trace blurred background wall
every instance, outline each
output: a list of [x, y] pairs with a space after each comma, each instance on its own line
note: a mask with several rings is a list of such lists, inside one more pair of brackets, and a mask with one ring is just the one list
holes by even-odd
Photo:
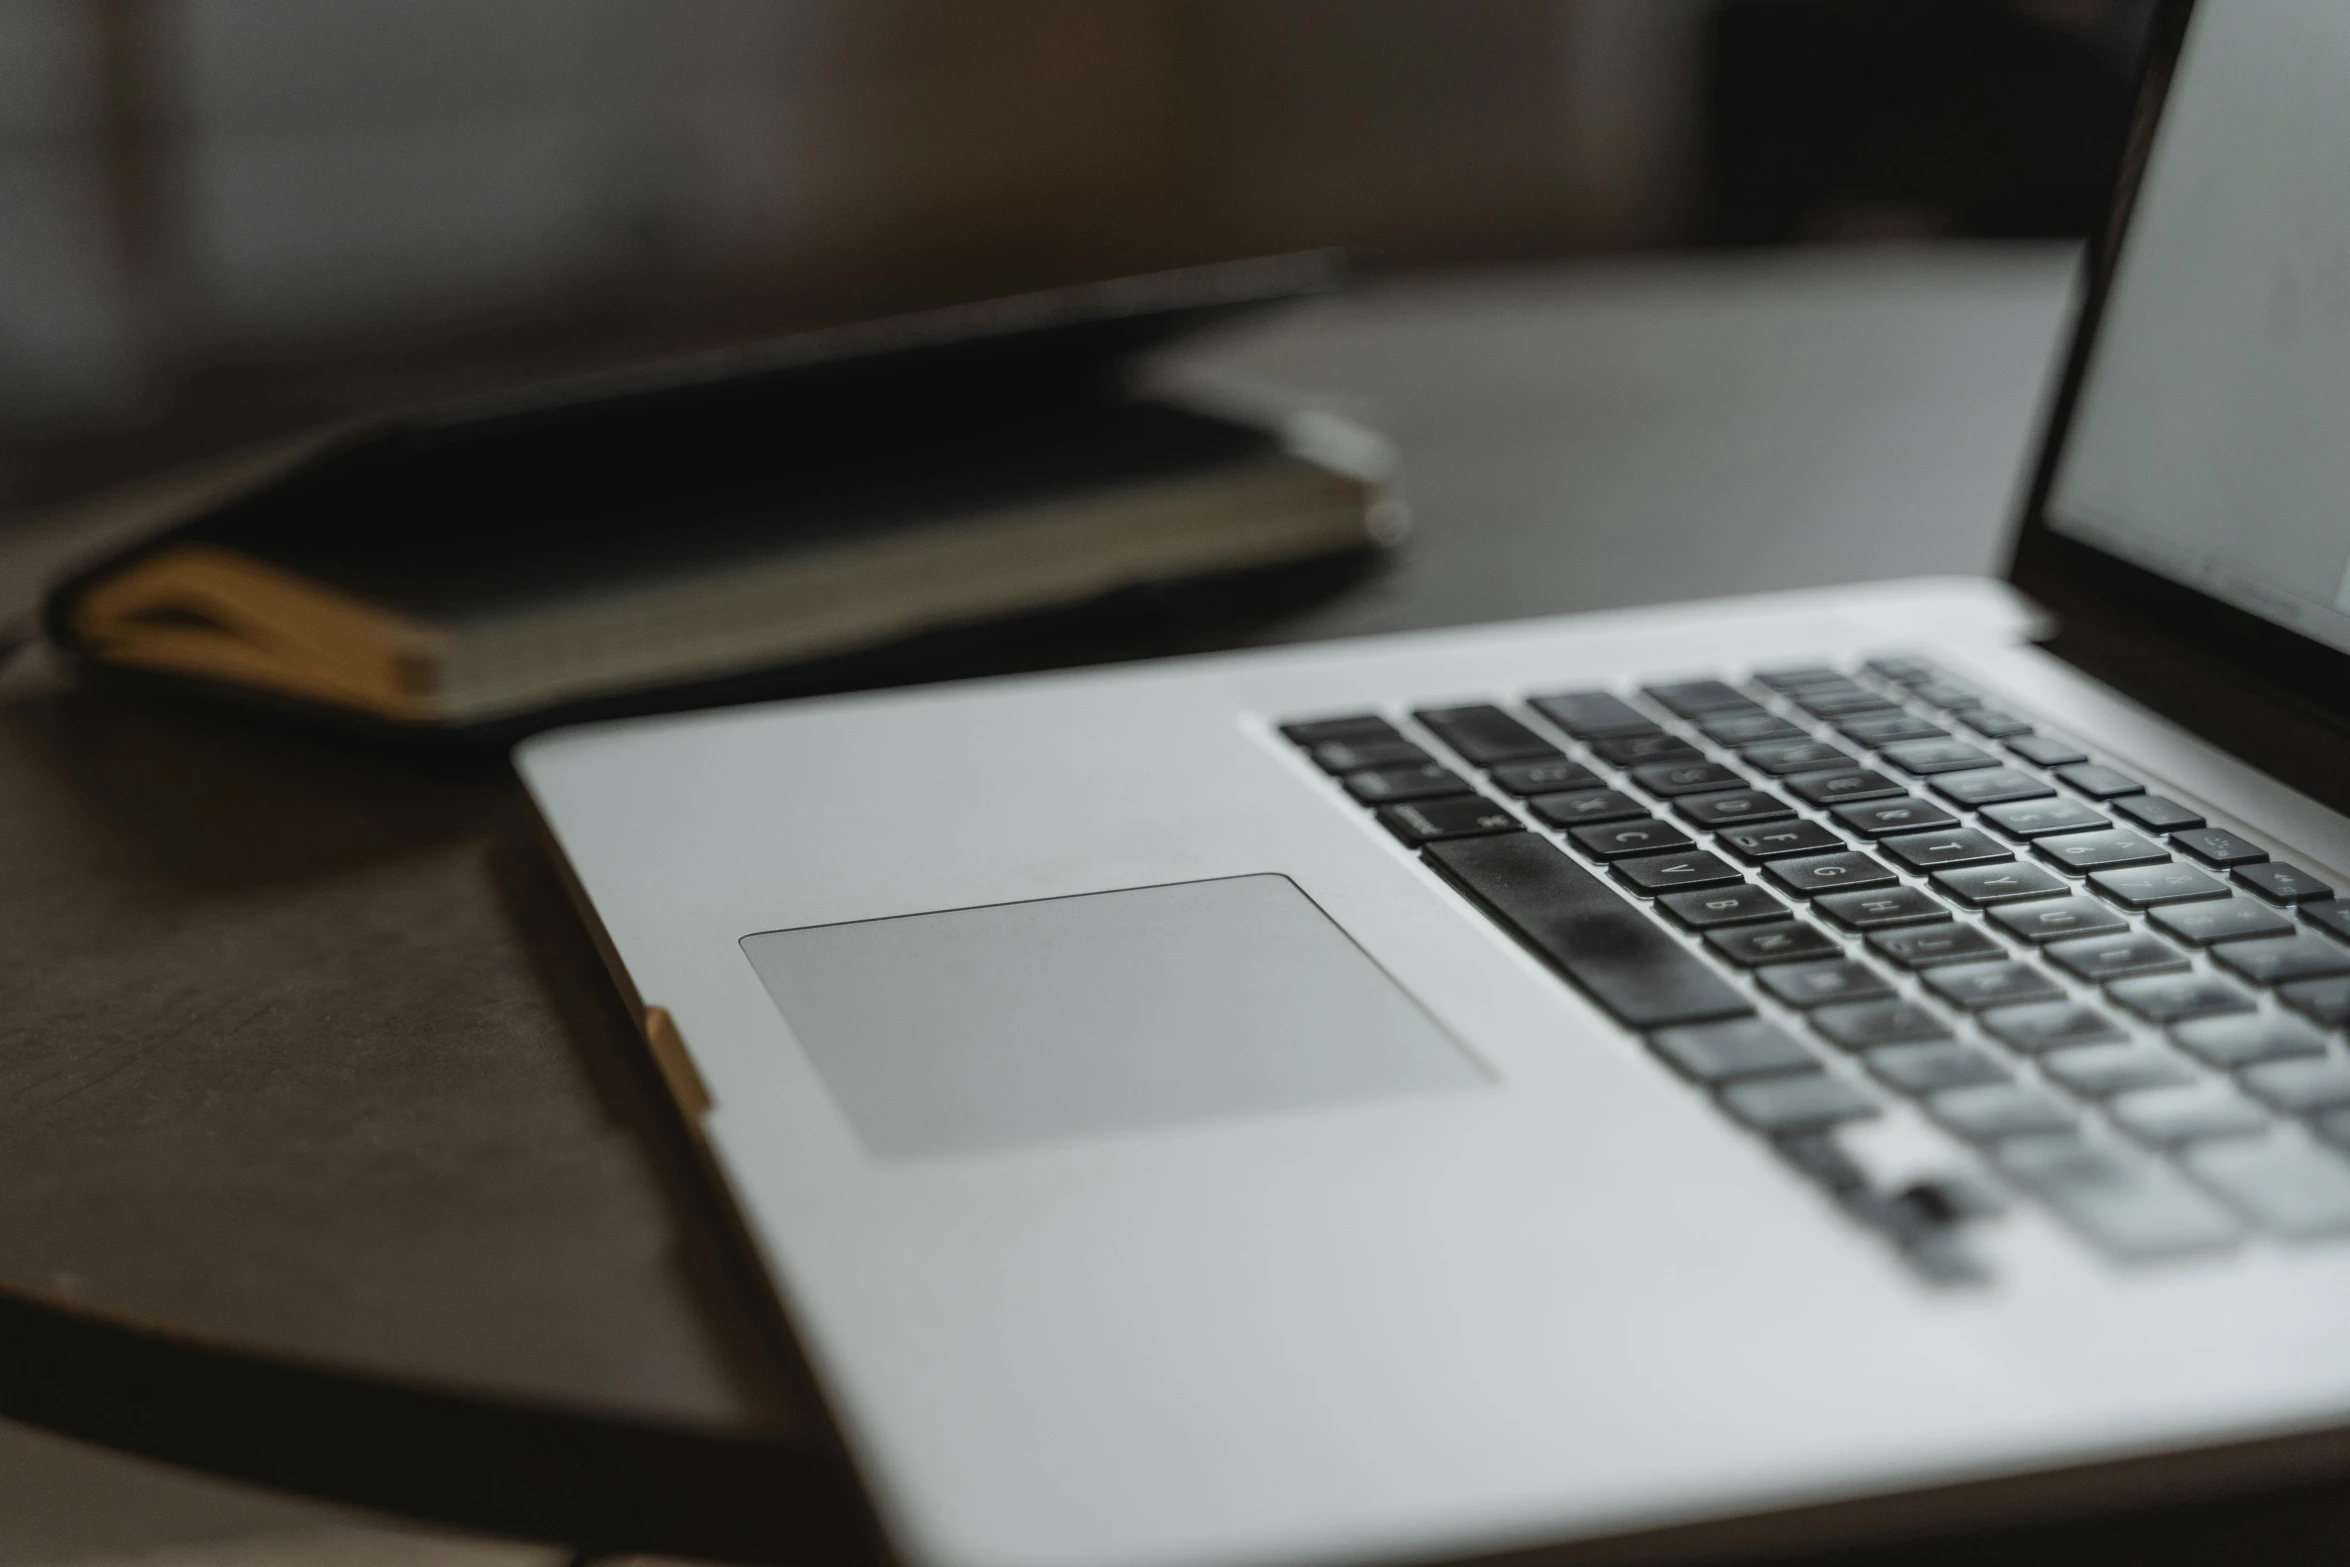
[[1629, 248], [2082, 233], [2096, 218], [2121, 140], [2145, 0], [571, 0], [0, 0], [0, 513], [39, 504], [91, 482], [280, 429], [502, 382], [816, 323], [1196, 261], [1336, 244], [1369, 270], [1520, 261]]

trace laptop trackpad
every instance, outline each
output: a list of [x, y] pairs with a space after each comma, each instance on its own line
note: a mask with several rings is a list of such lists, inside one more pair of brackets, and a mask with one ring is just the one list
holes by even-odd
[[887, 1158], [938, 1155], [1479, 1083], [1484, 1071], [1286, 876], [1265, 874], [756, 934], [740, 943], [783, 1015], [868, 1149]]

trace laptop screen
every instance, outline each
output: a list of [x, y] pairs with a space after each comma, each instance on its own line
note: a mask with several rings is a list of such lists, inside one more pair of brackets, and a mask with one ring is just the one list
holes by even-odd
[[2049, 529], [2337, 649], [2350, 652], [2350, 0], [2202, 0], [2193, 10], [2142, 176], [2041, 518]]

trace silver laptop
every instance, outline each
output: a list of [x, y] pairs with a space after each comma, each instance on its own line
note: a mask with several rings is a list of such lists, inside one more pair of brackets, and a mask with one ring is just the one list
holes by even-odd
[[1540, 1547], [1629, 1556], [1803, 1542], [2308, 1472], [2350, 1442], [2350, 739], [2350, 9], [2333, 0], [2210, 0], [2164, 13], [2146, 114], [2024, 521], [2013, 579], [1873, 585], [697, 714], [545, 735], [518, 761], [624, 987], [755, 1238], [897, 1555], [926, 1567], [1191, 1567], [1460, 1559]]

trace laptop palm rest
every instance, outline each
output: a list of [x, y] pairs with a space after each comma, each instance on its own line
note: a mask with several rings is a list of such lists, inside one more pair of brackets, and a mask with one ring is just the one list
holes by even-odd
[[1482, 1068], [1286, 876], [1262, 874], [753, 934], [740, 944], [783, 1016], [867, 1148], [883, 1158], [920, 1158], [1485, 1083]]

